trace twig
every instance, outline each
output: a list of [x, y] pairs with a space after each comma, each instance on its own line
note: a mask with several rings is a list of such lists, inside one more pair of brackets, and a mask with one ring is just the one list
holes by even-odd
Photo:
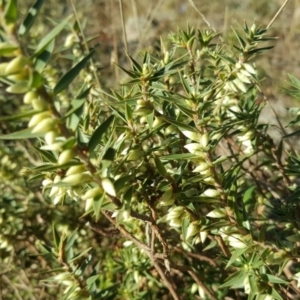
[[187, 252], [178, 247], [174, 247], [174, 251], [181, 253], [188, 256], [189, 257], [197, 259], [201, 261], [205, 261], [209, 263], [211, 266], [216, 267], [217, 265], [217, 263], [212, 259], [206, 256], [199, 254], [195, 253]]
[[113, 224], [116, 226], [123, 235], [124, 236], [131, 240], [134, 244], [141, 249], [142, 249], [147, 252], [148, 255], [151, 251], [151, 250], [148, 246], [137, 239], [121, 225], [117, 224], [117, 222], [112, 218], [108, 212], [104, 211], [102, 211], [103, 215]]
[[272, 25], [281, 12], [287, 4], [289, 1], [290, 0], [285, 0], [285, 1], [279, 9], [268, 25], [266, 28], [267, 29], [269, 29]]
[[119, 0], [120, 12], [122, 25], [123, 35], [123, 37], [125, 50], [128, 54], [128, 45], [126, 31], [125, 26], [124, 13], [123, 4], [122, 0]]
[[191, 5], [202, 18], [205, 23], [206, 23], [208, 27], [212, 29], [216, 34], [217, 31], [216, 30], [209, 22], [205, 17], [198, 9], [193, 1], [194, 0], [189, 0], [189, 1]]
[[169, 279], [158, 263], [156, 261], [154, 257], [150, 256], [150, 258], [155, 268], [158, 272], [160, 276], [164, 282], [167, 286], [169, 290], [172, 295], [173, 299], [178, 300], [180, 300], [181, 299], [177, 293], [175, 289], [174, 284]]
[[[90, 51], [84, 34], [83, 30], [79, 21], [79, 16], [78, 16], [76, 8], [73, 0], [70, 0], [73, 11], [77, 22], [78, 28], [79, 28], [83, 43], [84, 43], [85, 50], [88, 54]], [[97, 73], [95, 65], [92, 58], [91, 60], [90, 58], [90, 63], [92, 67], [92, 71], [98, 87], [101, 88], [101, 86]]]
[[214, 300], [218, 300], [218, 299], [206, 286], [201, 280], [195, 272], [189, 267], [176, 265], [172, 265], [171, 268], [176, 269], [182, 271], [187, 271], [194, 280], [204, 291], [209, 297], [209, 299]]

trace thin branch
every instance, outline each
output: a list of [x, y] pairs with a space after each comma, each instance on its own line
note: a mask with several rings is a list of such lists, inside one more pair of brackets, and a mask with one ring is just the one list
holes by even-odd
[[160, 276], [168, 288], [174, 300], [179, 300], [181, 299], [179, 295], [178, 295], [176, 291], [173, 283], [169, 279], [165, 273], [162, 269], [160, 265], [156, 262], [155, 258], [151, 256], [149, 256], [155, 268], [158, 272]]
[[113, 219], [108, 212], [104, 211], [102, 211], [103, 215], [113, 224], [118, 228], [121, 233], [135, 244], [136, 244], [136, 246], [145, 251], [149, 254], [151, 251], [150, 247], [148, 247], [148, 246], [137, 239], [121, 225], [117, 224], [116, 220]]
[[285, 0], [285, 1], [279, 9], [268, 25], [266, 28], [267, 29], [269, 29], [272, 25], [276, 19], [282, 11], [289, 1], [290, 0]]
[[122, 0], [119, 0], [120, 12], [122, 25], [123, 35], [123, 37], [125, 50], [128, 54], [128, 44], [126, 30], [125, 26], [124, 13], [123, 4]]
[[195, 4], [193, 0], [189, 0], [189, 1], [191, 5], [202, 18], [205, 23], [206, 23], [208, 27], [212, 29], [216, 34], [217, 31], [216, 30], [209, 22], [205, 17], [198, 9]]
[[189, 274], [194, 280], [203, 290], [209, 297], [209, 299], [214, 300], [218, 300], [218, 299], [207, 287], [201, 280], [198, 276], [193, 270], [193, 269], [189, 267], [176, 265], [172, 265], [171, 267], [172, 269], [176, 269], [182, 271], [187, 271]]

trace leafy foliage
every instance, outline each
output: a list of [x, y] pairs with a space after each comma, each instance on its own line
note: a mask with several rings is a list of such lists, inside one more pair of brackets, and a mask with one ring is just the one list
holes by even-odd
[[[253, 24], [250, 28], [245, 23], [242, 34], [234, 30], [238, 44], [233, 49], [218, 40], [218, 34], [206, 30], [200, 31], [190, 27], [169, 35], [170, 48], [161, 43], [161, 53], [143, 52], [137, 60], [127, 53], [132, 69], [119, 66], [130, 78], [118, 90], [107, 92], [101, 88], [91, 60], [95, 50], [86, 51], [77, 30], [78, 22], [68, 18], [58, 24], [38, 43], [27, 48], [26, 42], [43, 1], [37, 1], [17, 30], [17, 5], [15, 1], [8, 1], [2, 5], [3, 15], [0, 47], [1, 99], [5, 104], [1, 117], [1, 173], [2, 177], [0, 250], [5, 264], [11, 265], [14, 257], [32, 255], [38, 269], [32, 278], [20, 277], [23, 282], [30, 282], [31, 289], [21, 287], [18, 293], [24, 299], [29, 299], [36, 285], [43, 285], [46, 299], [103, 299], [158, 299], [170, 296], [174, 299], [194, 299], [197, 292], [201, 299], [296, 299], [299, 295], [299, 265], [295, 262], [298, 257], [299, 159], [287, 136], [276, 145], [268, 134], [268, 124], [259, 124], [258, 119], [266, 100], [259, 101], [260, 79], [252, 62], [255, 56], [274, 47], [263, 43], [275, 40], [267, 35], [267, 30]], [[73, 62], [67, 71], [56, 70], [56, 58], [64, 51]], [[73, 40], [62, 48], [55, 46], [55, 39], [64, 30], [72, 30]], [[294, 96], [298, 95], [299, 81], [290, 75], [293, 90], [288, 91]], [[24, 163], [19, 152], [12, 149], [17, 144], [29, 161]], [[10, 270], [4, 269], [3, 278], [10, 283], [6, 274]], [[21, 258], [15, 267], [22, 269]], [[76, 55], [72, 55], [72, 46], [77, 48]], [[299, 122], [297, 116], [291, 127]], [[24, 139], [27, 147], [19, 142]], [[19, 237], [23, 242], [16, 244]], [[19, 163], [24, 169], [17, 169]]]

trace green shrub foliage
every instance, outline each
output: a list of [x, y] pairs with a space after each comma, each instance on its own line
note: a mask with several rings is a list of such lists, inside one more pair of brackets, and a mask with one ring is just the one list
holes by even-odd
[[[137, 59], [127, 53], [129, 67], [118, 66], [128, 77], [115, 91], [108, 91], [98, 82], [106, 82], [97, 71], [98, 48], [92, 48], [93, 39], [84, 40], [80, 23], [71, 16], [59, 23], [39, 41], [30, 35], [43, 1], [38, 0], [28, 12], [27, 16], [19, 25], [17, 2], [12, 0], [2, 2], [0, 55], [1, 105], [1, 210], [0, 248], [3, 264], [1, 282], [5, 299], [41, 299], [36, 295], [43, 293], [43, 299], [230, 299], [299, 299], [299, 219], [299, 159], [296, 148], [289, 140], [297, 131], [274, 142], [268, 133], [269, 126], [257, 121], [266, 102], [254, 60], [256, 56], [271, 48], [274, 42], [265, 29], [254, 24], [235, 29], [236, 45], [226, 44], [215, 32], [190, 28], [172, 33], [161, 45], [161, 53], [143, 52]], [[299, 98], [299, 81], [290, 75], [293, 88], [287, 91]], [[296, 117], [289, 126], [299, 124], [299, 109], [291, 108]], [[61, 42], [62, 31], [66, 42]]]

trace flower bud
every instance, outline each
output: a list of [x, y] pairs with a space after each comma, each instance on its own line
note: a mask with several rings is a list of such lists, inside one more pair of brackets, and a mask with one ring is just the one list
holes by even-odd
[[213, 198], [218, 197], [220, 196], [220, 192], [214, 189], [207, 189], [202, 195], [207, 197], [211, 197]]
[[53, 118], [47, 118], [45, 119], [44, 119], [38, 124], [33, 128], [32, 133], [45, 133], [52, 130], [56, 124], [57, 122], [57, 120]]
[[88, 200], [90, 198], [94, 198], [99, 195], [103, 192], [101, 188], [100, 187], [96, 187], [91, 189], [90, 189], [80, 198], [83, 200]]
[[112, 181], [108, 178], [104, 178], [103, 180], [102, 178], [102, 186], [105, 192], [110, 195], [114, 197], [116, 197], [116, 192]]
[[165, 134], [166, 132], [166, 136], [167, 135], [173, 134], [178, 132], [178, 128], [174, 125], [169, 125], [166, 129]]
[[226, 210], [223, 208], [218, 208], [216, 209], [215, 209], [206, 215], [207, 217], [216, 218], [222, 218], [226, 216]]
[[201, 137], [200, 142], [203, 148], [204, 146], [204, 148], [207, 147], [209, 140], [208, 134], [206, 133], [204, 133]]
[[193, 222], [191, 223], [190, 223], [187, 229], [186, 237], [186, 241], [187, 240], [191, 237], [195, 236], [199, 231], [199, 227], [197, 222]]
[[9, 62], [7, 66], [5, 71], [6, 75], [16, 74], [17, 73], [21, 71], [28, 65], [29, 65], [30, 61], [27, 57], [22, 56], [18, 56]]
[[90, 210], [93, 206], [94, 199], [92, 198], [88, 198], [87, 200], [86, 198], [85, 211], [86, 211]]
[[6, 76], [6, 68], [8, 64], [9, 63], [1, 63], [0, 66], [0, 77], [2, 77]]
[[38, 113], [32, 116], [31, 120], [29, 121], [28, 125], [29, 129], [31, 127], [33, 127], [37, 125], [45, 119], [51, 117], [51, 113], [49, 111], [45, 111], [45, 112]]
[[200, 238], [202, 243], [204, 243], [208, 235], [208, 232], [206, 231], [201, 231], [200, 234]]
[[62, 182], [72, 185], [79, 185], [86, 182], [90, 181], [91, 177], [89, 174], [83, 173], [78, 173], [80, 174], [75, 174], [67, 176], [68, 177], [63, 178]]
[[77, 174], [79, 174], [85, 172], [86, 170], [85, 166], [82, 164], [80, 165], [78, 165], [70, 167], [66, 173], [66, 176]]
[[38, 98], [38, 94], [34, 91], [28, 91], [24, 96], [23, 100], [24, 104], [31, 104], [33, 100]]
[[163, 122], [162, 118], [158, 117], [156, 117], [153, 123], [153, 128], [157, 127], [163, 123]]
[[185, 130], [183, 130], [182, 133], [188, 138], [194, 141], [199, 142], [200, 140], [200, 134], [196, 132]]
[[62, 165], [67, 163], [73, 158], [75, 154], [73, 149], [67, 149], [63, 151], [59, 156], [58, 161], [57, 160], [58, 165]]
[[203, 148], [202, 145], [201, 145], [198, 143], [191, 143], [184, 146], [184, 148], [186, 148], [190, 153], [194, 154], [198, 155], [197, 154], [202, 152]]
[[37, 99], [33, 99], [31, 103], [33, 107], [34, 110], [39, 111], [46, 110], [48, 106], [48, 105], [44, 100], [40, 98], [35, 98]]
[[46, 133], [44, 138], [46, 143], [46, 144], [50, 145], [53, 144], [57, 136], [58, 135], [56, 131], [50, 131]]
[[179, 218], [173, 218], [175, 219], [171, 219], [169, 224], [170, 226], [175, 228], [180, 227], [181, 227], [182, 223], [182, 220]]
[[22, 94], [27, 92], [29, 87], [28, 86], [28, 82], [26, 81], [21, 81], [16, 83], [6, 88], [6, 92], [14, 94]]
[[192, 171], [194, 172], [198, 172], [202, 173], [202, 172], [210, 169], [210, 165], [205, 162], [201, 163]]
[[144, 155], [144, 152], [141, 150], [131, 150], [129, 153], [128, 158], [127, 156], [127, 161], [133, 161], [141, 159]]
[[41, 150], [54, 151], [61, 151], [64, 143], [60, 141], [58, 142], [56, 142], [48, 145], [44, 145], [40, 147]]
[[164, 206], [168, 206], [173, 204], [175, 200], [173, 196], [173, 192], [170, 188], [170, 190], [166, 191], [163, 195], [161, 199], [160, 205]]

